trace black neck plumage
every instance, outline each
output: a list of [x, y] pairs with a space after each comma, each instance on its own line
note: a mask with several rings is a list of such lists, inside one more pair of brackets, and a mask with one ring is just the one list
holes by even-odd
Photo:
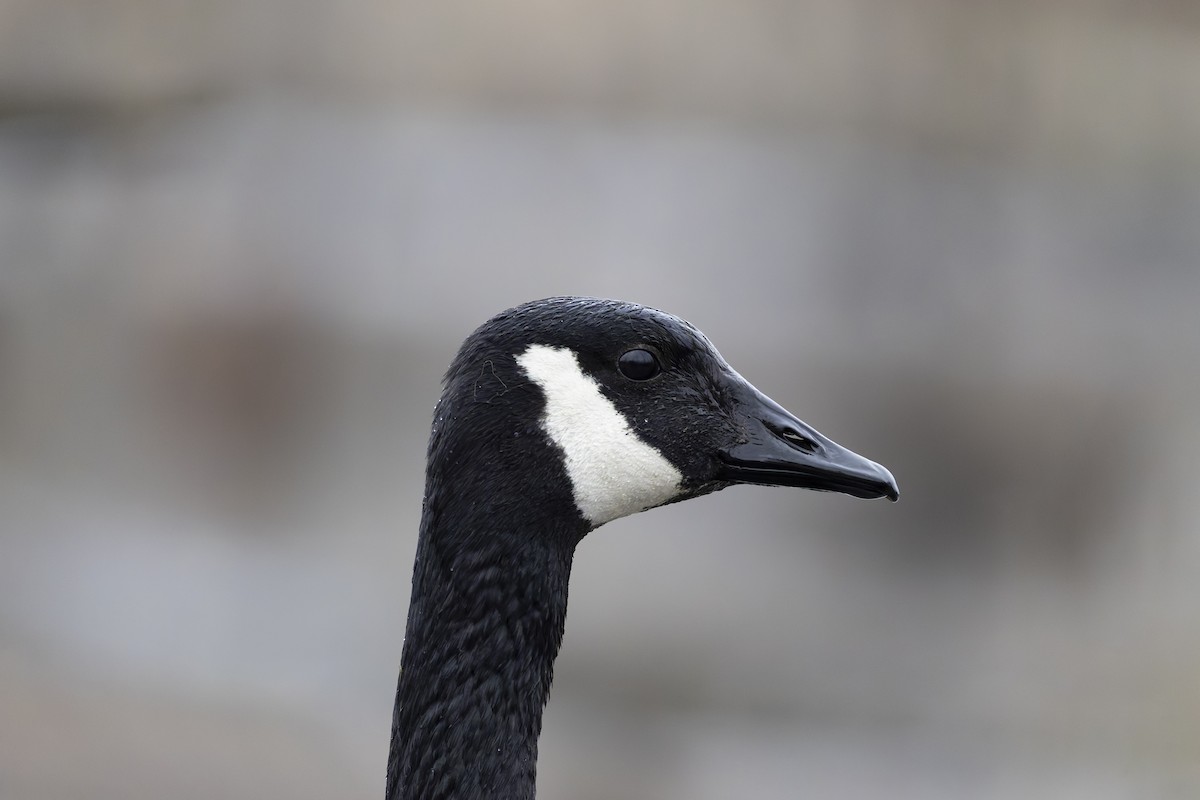
[[574, 549], [588, 527], [574, 509], [565, 473], [533, 483], [526, 458], [561, 471], [558, 456], [542, 436], [512, 437], [519, 444], [462, 459], [455, 456], [488, 442], [458, 440], [437, 427], [431, 441], [425, 500], [413, 577], [412, 593], [393, 718], [387, 780], [387, 800], [449, 800], [453, 799], [528, 800], [534, 797], [538, 737], [565, 622], [568, 582]]

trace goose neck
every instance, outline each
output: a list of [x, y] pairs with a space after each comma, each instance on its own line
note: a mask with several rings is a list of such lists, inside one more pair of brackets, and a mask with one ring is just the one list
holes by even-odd
[[486, 511], [472, 524], [469, 519], [445, 529], [427, 501], [414, 571], [413, 588], [394, 713], [388, 772], [387, 800], [414, 800], [418, 798], [495, 798], [499, 800], [531, 800], [534, 795], [538, 738], [565, 621], [568, 579], [579, 526], [520, 531], [495, 530], [495, 515]]

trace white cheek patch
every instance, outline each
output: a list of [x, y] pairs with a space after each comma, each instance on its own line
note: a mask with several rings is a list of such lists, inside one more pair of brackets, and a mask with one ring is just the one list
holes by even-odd
[[682, 476], [678, 469], [657, 450], [638, 437], [622, 414], [601, 392], [597, 382], [583, 373], [573, 350], [532, 344], [515, 359], [525, 372], [543, 391], [547, 403], [541, 426], [564, 454], [567, 473], [572, 483], [575, 503], [586, 519], [594, 526], [665, 503], [679, 493]]

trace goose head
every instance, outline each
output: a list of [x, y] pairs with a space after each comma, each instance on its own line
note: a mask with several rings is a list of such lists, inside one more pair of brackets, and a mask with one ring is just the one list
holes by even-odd
[[[528, 303], [495, 316], [468, 338], [448, 374], [446, 390], [435, 427], [449, 422], [499, 440], [543, 437], [569, 481], [574, 508], [589, 530], [631, 513], [709, 493], [738, 483], [794, 487], [842, 493], [861, 498], [898, 498], [897, 483], [887, 469], [835, 443], [766, 396], [733, 369], [698, 328], [673, 315], [632, 303], [564, 296]], [[546, 453], [509, 444], [491, 448], [494, 458], [508, 470], [546, 470]]]

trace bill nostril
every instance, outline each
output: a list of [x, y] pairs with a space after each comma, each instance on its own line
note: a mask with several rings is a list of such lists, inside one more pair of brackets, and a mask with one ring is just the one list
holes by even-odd
[[816, 442], [793, 428], [789, 427], [772, 425], [768, 424], [767, 427], [774, 434], [785, 441], [793, 447], [807, 453], [815, 453], [819, 448]]

